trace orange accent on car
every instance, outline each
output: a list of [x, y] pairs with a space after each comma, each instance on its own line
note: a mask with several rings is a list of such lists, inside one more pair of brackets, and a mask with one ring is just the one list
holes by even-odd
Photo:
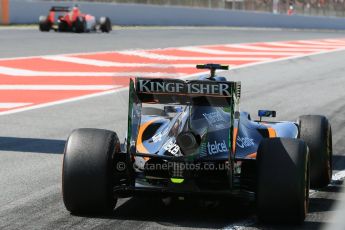
[[270, 127], [267, 128], [269, 133], [269, 138], [272, 138], [277, 137], [275, 129], [274, 129]]
[[156, 121], [160, 119], [159, 118], [153, 119], [143, 124], [141, 124], [138, 133], [136, 146], [137, 152], [142, 153], [149, 153], [149, 152], [145, 147], [142, 140], [142, 136], [147, 127]]
[[252, 159], [256, 159], [256, 154], [258, 153], [254, 152], [256, 153], [252, 153], [246, 156], [246, 158]]
[[246, 156], [246, 158], [252, 159], [256, 159], [257, 156], [257, 152], [253, 152], [255, 153], [252, 153]]
[[233, 133], [233, 141], [232, 146], [233, 144], [232, 149], [233, 153], [235, 153], [236, 149], [236, 143], [238, 131], [238, 128], [234, 128]]

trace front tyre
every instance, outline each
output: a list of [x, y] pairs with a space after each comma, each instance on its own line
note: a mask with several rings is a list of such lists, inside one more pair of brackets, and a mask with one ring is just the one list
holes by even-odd
[[308, 146], [311, 160], [310, 165], [310, 175], [311, 187], [316, 189], [325, 187], [331, 182], [332, 174], [332, 136], [331, 127], [327, 118], [323, 116], [317, 115], [305, 115], [299, 117], [299, 135], [300, 139], [304, 140]]
[[257, 214], [260, 220], [264, 222], [287, 222], [300, 223], [304, 221], [307, 213], [309, 202], [309, 156], [307, 147], [303, 140], [286, 138], [272, 138], [262, 140], [259, 146], [257, 156]]
[[51, 28], [51, 26], [52, 26], [50, 22], [46, 16], [40, 16], [39, 19], [39, 30], [42, 32], [49, 32]]
[[112, 29], [112, 25], [110, 19], [107, 17], [101, 17], [99, 21], [100, 26], [100, 30], [104, 33], [109, 33]]
[[113, 193], [113, 169], [112, 165], [114, 154], [120, 150], [120, 145], [119, 140], [115, 132], [98, 129], [76, 129], [69, 137], [66, 144], [64, 154], [62, 178], [62, 189], [63, 199], [66, 209], [72, 213], [90, 214], [93, 213], [104, 213], [112, 211], [116, 204], [117, 198]]

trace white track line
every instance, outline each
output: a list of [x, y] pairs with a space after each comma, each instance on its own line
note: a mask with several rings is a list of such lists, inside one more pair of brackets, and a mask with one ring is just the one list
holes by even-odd
[[0, 103], [0, 109], [8, 109], [24, 106], [30, 105], [33, 103]]
[[273, 52], [275, 53], [270, 52], [266, 52], [258, 51], [254, 52], [248, 51], [247, 52], [225, 51], [214, 49], [198, 47], [181, 47], [183, 48], [178, 48], [178, 50], [187, 51], [193, 52], [210, 54], [221, 55], [232, 55], [251, 56], [260, 55], [279, 56], [297, 56], [305, 54], [302, 52]]
[[137, 67], [142, 67], [163, 68], [194, 68], [195, 66], [196, 65], [188, 64], [168, 64], [146, 63], [124, 63], [120, 62], [104, 61], [92, 59], [90, 59], [75, 57], [60, 55], [55, 55], [51, 56], [43, 56], [42, 59], [56, 61], [66, 62], [79, 64], [95, 66], [104, 67]]
[[105, 67], [111, 67], [116, 66], [116, 64], [112, 62], [107, 61], [95, 60], [83, 58], [74, 57], [66, 56], [55, 55], [53, 56], [43, 56], [42, 59], [53, 61], [67, 62], [72, 63], [79, 64], [96, 66]]
[[118, 85], [5, 85], [1, 84], [0, 86], [0, 90], [108, 90], [118, 88], [122, 86]]
[[323, 41], [328, 42], [333, 44], [338, 43], [339, 43], [343, 45], [345, 45], [345, 40], [344, 39], [342, 40], [338, 39], [340, 40], [336, 39], [324, 39], [320, 40]]
[[[343, 47], [338, 45], [336, 46], [324, 45], [320, 45], [302, 44], [291, 44], [276, 42], [272, 42], [268, 43], [265, 43], [266, 45], [275, 46], [290, 48], [301, 49], [319, 49], [323, 50], [328, 49], [340, 48]], [[279, 49], [281, 48], [276, 48]]]
[[124, 88], [117, 89], [100, 92], [92, 94], [71, 98], [63, 100], [56, 101], [40, 104], [35, 105], [27, 107], [10, 110], [8, 111], [0, 112], [0, 116], [5, 115], [7, 115], [30, 110], [38, 109], [55, 105], [57, 105], [70, 102], [78, 101], [87, 99], [100, 96], [107, 95], [120, 92], [128, 89], [128, 87], [124, 87]]
[[299, 43], [297, 44], [304, 45], [314, 45], [314, 46], [322, 48], [323, 46], [327, 46], [335, 48], [340, 47], [344, 47], [345, 45], [345, 43], [337, 43], [321, 42], [312, 41], [298, 40], [300, 41], [295, 41]]
[[[343, 48], [331, 50], [325, 50], [317, 52], [311, 53], [307, 53], [303, 55], [299, 56], [294, 56], [281, 58], [273, 59], [268, 61], [258, 62], [246, 64], [235, 66], [230, 66], [230, 70], [235, 70], [250, 67], [263, 64], [270, 64], [272, 63], [284, 61], [296, 59], [307, 57], [311, 57], [313, 56], [331, 53], [336, 52], [345, 51], [345, 47]], [[227, 71], [225, 70], [221, 70], [217, 72], [219, 73]], [[202, 74], [197, 74], [199, 75], [192, 75], [190, 76], [194, 77]], [[206, 73], [203, 74], [207, 74], [207, 71]], [[187, 77], [188, 79], [188, 76]]]
[[[248, 45], [234, 44], [230, 44], [228, 45], [224, 45], [227, 47], [234, 48], [247, 49], [251, 50], [268, 51], [275, 51], [282, 52], [280, 51], [293, 52], [317, 52], [324, 51], [324, 49], [306, 48], [290, 48], [272, 47], [264, 47], [257, 45]], [[271, 45], [273, 43], [266, 43], [267, 45]]]
[[182, 73], [177, 73], [155, 72], [64, 72], [42, 71], [36, 71], [20, 69], [15, 68], [3, 67], [0, 66], [0, 74], [2, 74], [12, 76], [34, 77], [45, 76], [43, 77], [49, 76], [54, 77], [120, 77], [124, 76], [129, 77], [140, 77], [138, 76], [145, 77], [180, 77], [186, 74]]
[[162, 60], [179, 60], [204, 61], [208, 61], [212, 60], [217, 61], [260, 61], [271, 60], [271, 58], [259, 57], [196, 57], [178, 56], [164, 55], [152, 53], [145, 51], [123, 51], [122, 54], [137, 56], [146, 58]]

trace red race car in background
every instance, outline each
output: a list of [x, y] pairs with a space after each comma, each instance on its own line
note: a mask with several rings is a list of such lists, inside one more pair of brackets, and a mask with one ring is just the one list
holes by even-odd
[[110, 32], [112, 28], [111, 22], [108, 17], [100, 17], [98, 23], [95, 17], [89, 14], [85, 14], [81, 12], [78, 6], [74, 6], [73, 8], [62, 6], [53, 6], [50, 10], [48, 16], [39, 16], [39, 30], [44, 32], [48, 32], [52, 29], [56, 31], [63, 32], [74, 32], [79, 33], [95, 31], [99, 30], [103, 32]]

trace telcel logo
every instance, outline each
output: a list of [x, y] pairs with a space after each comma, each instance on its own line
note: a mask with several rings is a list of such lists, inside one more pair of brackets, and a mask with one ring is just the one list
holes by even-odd
[[225, 140], [224, 140], [221, 142], [214, 141], [214, 143], [209, 143], [207, 144], [208, 152], [211, 156], [212, 155], [219, 153], [227, 152], [228, 150], [228, 148], [227, 148]]

